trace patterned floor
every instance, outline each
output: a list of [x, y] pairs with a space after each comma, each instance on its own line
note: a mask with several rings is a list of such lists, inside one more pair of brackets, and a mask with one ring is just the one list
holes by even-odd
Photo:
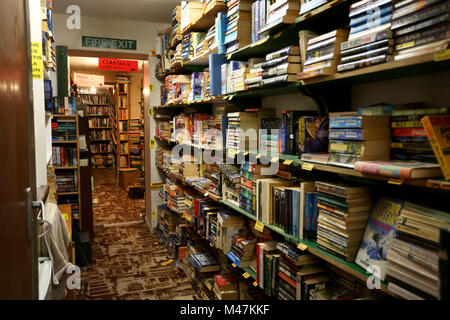
[[[126, 191], [115, 185], [113, 171], [102, 169], [95, 169], [94, 174], [95, 189], [93, 193], [93, 199], [98, 199], [98, 206], [94, 206], [94, 225], [105, 225], [103, 231], [96, 232], [92, 247], [93, 265], [82, 269], [82, 287], [76, 299], [100, 299], [107, 300], [114, 299], [189, 300], [196, 299], [196, 295], [186, 275], [172, 264], [161, 266], [162, 262], [167, 261], [166, 250], [156, 243], [156, 237], [151, 235], [140, 216], [145, 200], [132, 200], [128, 198]], [[118, 223], [123, 225], [113, 226]]]

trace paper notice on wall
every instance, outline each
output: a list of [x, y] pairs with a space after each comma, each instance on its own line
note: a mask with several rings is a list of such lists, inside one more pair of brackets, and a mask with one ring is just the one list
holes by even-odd
[[43, 59], [42, 42], [31, 42], [31, 51], [32, 73], [32, 78], [35, 79], [43, 79]]

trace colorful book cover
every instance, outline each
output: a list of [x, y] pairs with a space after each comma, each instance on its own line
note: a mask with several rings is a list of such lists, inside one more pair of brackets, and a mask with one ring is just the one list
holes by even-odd
[[357, 140], [362, 140], [363, 136], [363, 129], [330, 129], [329, 132], [329, 139], [338, 139]]
[[423, 125], [429, 140], [442, 171], [444, 176], [446, 180], [450, 180], [450, 115], [443, 115], [441, 116], [427, 116], [421, 119]]
[[[416, 170], [426, 169], [424, 170], [440, 168], [438, 164], [428, 163], [416, 161], [410, 161], [393, 160], [389, 161], [359, 161], [354, 164], [354, 170], [370, 174], [374, 174], [388, 176], [396, 178], [410, 179], [413, 171]], [[440, 175], [440, 173], [437, 173], [433, 172], [429, 174], [429, 177], [435, 177]]]
[[326, 117], [301, 117], [298, 121], [298, 147], [300, 153], [315, 153], [326, 152], [328, 148], [328, 135], [329, 119]]
[[368, 272], [378, 277], [384, 282], [387, 266], [387, 255], [392, 238], [397, 234], [397, 219], [404, 205], [403, 201], [380, 197], [377, 200], [375, 205], [372, 210], [355, 262]]

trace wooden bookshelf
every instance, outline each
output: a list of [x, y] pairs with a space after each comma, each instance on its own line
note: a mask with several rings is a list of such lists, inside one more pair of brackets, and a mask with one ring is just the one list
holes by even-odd
[[214, 25], [216, 17], [219, 12], [227, 12], [227, 4], [220, 0], [213, 0], [203, 6], [203, 11], [201, 16], [194, 22], [189, 25], [183, 30], [182, 29], [182, 34], [186, 34], [190, 32], [201, 31], [207, 31], [210, 27]]
[[[116, 108], [115, 117], [116, 121], [115, 125], [116, 135], [115, 139], [116, 143], [116, 170], [117, 176], [120, 169], [126, 169], [130, 168], [129, 138], [127, 139], [121, 139], [121, 134], [128, 134], [130, 126], [130, 82], [123, 80], [118, 80], [116, 83]], [[127, 130], [125, 131], [121, 131], [122, 125], [125, 125]], [[122, 146], [126, 146], [125, 149], [128, 152], [123, 152]], [[125, 118], [120, 116], [125, 112]], [[122, 162], [121, 159], [125, 159], [125, 163]]]

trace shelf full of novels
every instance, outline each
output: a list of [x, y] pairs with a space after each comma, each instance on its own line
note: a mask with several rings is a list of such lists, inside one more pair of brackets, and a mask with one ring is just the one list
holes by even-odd
[[[362, 82], [368, 82], [395, 78], [444, 70], [448, 70], [449, 64], [445, 54], [446, 44], [441, 43], [429, 45], [430, 53], [422, 54], [423, 52], [414, 47], [411, 52], [419, 53], [418, 57], [408, 57], [408, 52], [402, 51], [402, 48], [398, 48], [398, 54], [402, 58], [370, 66], [359, 64], [353, 64], [352, 68], [357, 68], [353, 71], [337, 71], [340, 62], [341, 66], [341, 46], [347, 42], [348, 33], [339, 29], [344, 21], [351, 24], [352, 11], [359, 6], [349, 7], [357, 1], [311, 1], [309, 5], [303, 7], [300, 12], [300, 16], [295, 19], [294, 23], [290, 23], [281, 22], [277, 28], [272, 29], [277, 31], [271, 34], [266, 38], [258, 39], [255, 35], [252, 40], [254, 42], [245, 46], [237, 45], [238, 49], [232, 52], [227, 52], [226, 60], [249, 60], [255, 58], [260, 58], [259, 62], [255, 60], [247, 63], [234, 63], [235, 78], [231, 75], [233, 79], [240, 78], [240, 81], [250, 78], [257, 78], [257, 71], [251, 69], [256, 69], [261, 68], [261, 63], [265, 63], [263, 70], [273, 63], [272, 60], [285, 56], [293, 62], [296, 58], [290, 58], [290, 56], [300, 56], [302, 64], [302, 70], [293, 72], [296, 75], [287, 84], [281, 83], [277, 83], [274, 87], [273, 83], [269, 86], [263, 81], [256, 79], [257, 86], [251, 87], [247, 85], [241, 86], [230, 86], [231, 90], [224, 89], [221, 93], [224, 99], [239, 104], [238, 98], [249, 98], [274, 95], [275, 94], [289, 93], [301, 90], [306, 89], [306, 93], [312, 96], [317, 100], [326, 100], [329, 111], [333, 111], [329, 102], [334, 100], [333, 94], [327, 96], [324, 92], [337, 85], [352, 85]], [[369, 179], [373, 182], [380, 180], [389, 181], [390, 183], [381, 185], [382, 190], [384, 188], [394, 190], [393, 194], [398, 190], [405, 190], [410, 187], [405, 185], [412, 184], [413, 188], [417, 192], [423, 192], [431, 196], [432, 189], [427, 188], [423, 189], [414, 187], [433, 186], [439, 186], [443, 188], [449, 183], [442, 179], [391, 179], [388, 175], [384, 176], [377, 174], [373, 174], [369, 175], [359, 168], [358, 170], [353, 169], [346, 160], [338, 161], [338, 164], [330, 164], [328, 158], [317, 162], [296, 155], [289, 155], [276, 153], [269, 156], [270, 160], [277, 162], [282, 159], [280, 166], [292, 167], [296, 167], [296, 173], [301, 166], [300, 172], [305, 173], [309, 172], [327, 174], [324, 179], [330, 179], [331, 174], [337, 174], [341, 179], [346, 180], [349, 178], [362, 178], [360, 182]], [[397, 106], [382, 105], [377, 108], [370, 109], [360, 109], [361, 113], [343, 113], [330, 115], [330, 122], [346, 121], [349, 117], [358, 119], [364, 122], [363, 118], [381, 111], [394, 107], [395, 112], [387, 111], [382, 112], [392, 114], [392, 121], [384, 119], [387, 122], [384, 125], [385, 135], [390, 135], [391, 129], [395, 133], [398, 123], [403, 121], [401, 117], [415, 116], [419, 120], [426, 115], [441, 114], [448, 112], [439, 108], [435, 108], [436, 112], [429, 109], [427, 113], [417, 106], [398, 106], [398, 110], [395, 110]], [[360, 267], [356, 264], [337, 257], [337, 255], [324, 250], [327, 246], [322, 243], [327, 239], [321, 236], [322, 248], [318, 248], [317, 242], [309, 242], [303, 239], [296, 237], [290, 239], [296, 243], [305, 244], [308, 248], [304, 249], [318, 256], [322, 259], [353, 275], [360, 280], [366, 281], [369, 275]], [[428, 293], [421, 292], [417, 293], [414, 287], [409, 287], [399, 281], [398, 270], [393, 267], [388, 271], [389, 277], [389, 285], [393, 288], [388, 290], [384, 282], [381, 290], [387, 293], [394, 295], [394, 289], [397, 293], [401, 292], [402, 297], [436, 297], [436, 285], [433, 281], [433, 289], [427, 288]], [[317, 44], [318, 49], [326, 41], [333, 43], [331, 59], [322, 59], [329, 64], [327, 68], [321, 68], [314, 59], [316, 50], [312, 45]], [[170, 141], [177, 141], [176, 137], [172, 138], [169, 130], [178, 127], [175, 117], [172, 122], [169, 120], [162, 131], [165, 132], [161, 140]], [[398, 145], [406, 142], [393, 141], [394, 145], [385, 143], [384, 147], [384, 152], [390, 153], [390, 149], [403, 149]], [[342, 144], [347, 147], [352, 143], [347, 141], [352, 139], [345, 139], [337, 137], [333, 140], [342, 140], [347, 142], [343, 143], [334, 143], [332, 148], [336, 148], [342, 153]], [[253, 152], [245, 147], [237, 151], [247, 156], [251, 154], [262, 157], [263, 151], [259, 150]], [[407, 204], [408, 210], [423, 216], [427, 210], [426, 208], [413, 208]], [[284, 236], [287, 233], [278, 227], [270, 224], [264, 224], [270, 229]], [[323, 23], [324, 20], [329, 21], [329, 17], [338, 22], [334, 32], [331, 26], [327, 31], [322, 28], [328, 28], [331, 24]], [[195, 50], [189, 50], [187, 53], [187, 64], [190, 59], [195, 59], [202, 55], [201, 50], [199, 56], [195, 56]], [[342, 52], [342, 57], [346, 60], [359, 61], [348, 52]], [[243, 210], [238, 201], [237, 205], [229, 206], [235, 211], [243, 214], [248, 212]], [[441, 176], [439, 166], [433, 165], [431, 176]], [[316, 69], [310, 70], [315, 72], [306, 73], [304, 66], [315, 65]], [[392, 266], [398, 265], [398, 256], [389, 260], [389, 262]], [[229, 152], [223, 145], [216, 148], [209, 146], [205, 149], [216, 149]], [[369, 30], [377, 35], [380, 30], [390, 35], [390, 31], [380, 28], [375, 31]], [[180, 81], [182, 87], [196, 82], [190, 82], [186, 79]], [[434, 239], [434, 249], [427, 252], [430, 256], [435, 254], [436, 242]], [[162, 106], [181, 107], [183, 106], [171, 105], [162, 100]], [[329, 129], [345, 129], [334, 123]], [[188, 141], [187, 145], [199, 146], [193, 138], [192, 141]], [[305, 27], [319, 33], [312, 32], [308, 33], [302, 32]], [[371, 5], [379, 6], [382, 1], [375, 1], [374, 3], [366, 2]], [[360, 133], [369, 132], [362, 125], [356, 129], [362, 129]], [[286, 46], [295, 46], [297, 42], [301, 45], [296, 49], [289, 48]], [[357, 45], [350, 43], [349, 45], [354, 45], [350, 49], [357, 48], [357, 51], [362, 49]], [[188, 92], [184, 99], [180, 99], [184, 104], [189, 97]], [[197, 43], [194, 47], [196, 50], [201, 48], [201, 44]], [[428, 139], [422, 131], [421, 137], [428, 141]], [[215, 68], [209, 64], [209, 71], [212, 72]], [[418, 151], [415, 156], [424, 159]], [[413, 278], [409, 275], [411, 281], [420, 281], [416, 278]], [[430, 277], [436, 280], [436, 275], [434, 272]], [[364, 18], [364, 11], [361, 11], [360, 18]], [[387, 51], [391, 53], [394, 51], [391, 46]], [[230, 203], [225, 199], [222, 204], [226, 205]], [[432, 268], [436, 268], [436, 261], [434, 260]], [[433, 154], [428, 153], [428, 158], [432, 158]], [[393, 41], [388, 40], [389, 45], [392, 46]], [[246, 73], [252, 74], [252, 77], [247, 77]], [[443, 196], [441, 191], [436, 191], [439, 195]], [[398, 24], [394, 29], [402, 28]], [[370, 142], [374, 139], [362, 139]], [[189, 181], [182, 177], [180, 181]], [[238, 71], [245, 68], [251, 68], [248, 70]], [[434, 152], [428, 147], [427, 152]], [[402, 185], [402, 187], [394, 186], [393, 184]], [[343, 91], [342, 94], [349, 93], [349, 91]], [[361, 158], [366, 155], [362, 151]], [[437, 229], [433, 229], [434, 237]], [[248, 110], [248, 112], [257, 112], [254, 110]], [[416, 121], [415, 125], [422, 126]], [[280, 41], [284, 36], [286, 40]], [[179, 177], [178, 170], [175, 175]], [[394, 37], [399, 32], [395, 31]], [[326, 227], [326, 222], [321, 224]], [[191, 46], [189, 38], [187, 42]], [[306, 246], [300, 246], [300, 250]], [[323, 108], [322, 112], [328, 110]], [[169, 169], [168, 174], [172, 175]], [[407, 233], [403, 228], [402, 232]], [[397, 150], [396, 155], [400, 154]], [[194, 55], [190, 56], [192, 51]], [[384, 140], [389, 139], [386, 136]], [[308, 56], [310, 61], [307, 62]], [[246, 119], [244, 115], [242, 119]], [[283, 50], [288, 53], [283, 53]], [[268, 55], [271, 56], [268, 60]]]
[[77, 220], [81, 227], [80, 202], [81, 204], [80, 185], [80, 160], [78, 134], [78, 118], [75, 112], [69, 104], [68, 97], [59, 99], [59, 106], [67, 106], [62, 109], [54, 110], [51, 117], [52, 125], [52, 171], [53, 181], [55, 188], [55, 198], [58, 205], [67, 204], [71, 206], [72, 219]]
[[115, 138], [116, 144], [117, 170], [130, 168], [130, 154], [129, 150], [130, 136], [130, 94], [129, 90], [130, 82], [127, 77], [117, 78], [116, 87], [116, 122], [115, 127], [117, 131], [117, 134]]
[[88, 119], [89, 133], [88, 139], [89, 147], [89, 161], [91, 168], [102, 168], [114, 166], [111, 125], [110, 115], [113, 105], [110, 94], [108, 92], [103, 94], [78, 94], [78, 105], [84, 108]]

